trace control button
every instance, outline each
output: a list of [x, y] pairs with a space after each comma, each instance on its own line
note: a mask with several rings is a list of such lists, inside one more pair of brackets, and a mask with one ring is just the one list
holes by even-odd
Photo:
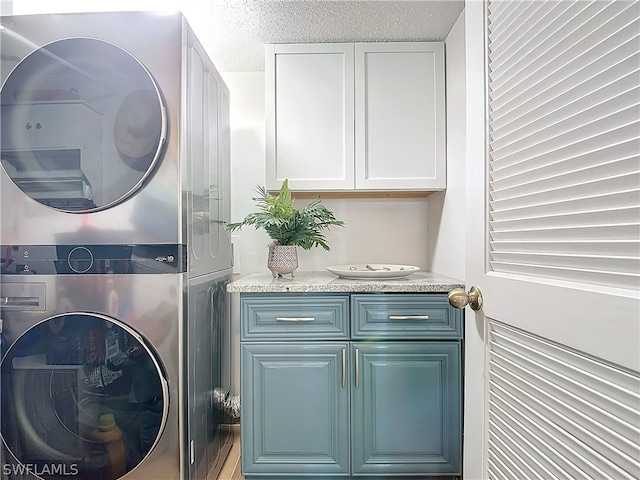
[[90, 250], [85, 247], [76, 247], [68, 254], [68, 264], [71, 270], [77, 273], [84, 273], [90, 270], [93, 265], [94, 259], [92, 254]]

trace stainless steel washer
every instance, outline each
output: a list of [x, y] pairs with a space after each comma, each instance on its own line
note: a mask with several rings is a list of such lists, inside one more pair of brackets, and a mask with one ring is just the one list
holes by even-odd
[[[86, 479], [113, 478], [109, 472], [113, 462], [104, 446], [92, 438], [102, 415], [111, 413], [122, 433], [127, 468], [122, 478], [135, 480], [200, 479], [219, 470], [231, 445], [230, 419], [214, 400], [213, 393], [230, 391], [230, 370], [221, 357], [230, 349], [229, 321], [230, 313], [226, 284], [231, 280], [231, 272], [218, 272], [189, 279], [185, 271], [186, 255], [173, 245], [87, 246], [81, 259], [65, 248], [31, 250], [29, 262], [12, 274], [3, 274], [0, 283], [3, 351], [0, 367], [1, 395], [0, 407], [3, 448], [3, 474], [9, 478]], [[4, 253], [13, 247], [3, 246]]]

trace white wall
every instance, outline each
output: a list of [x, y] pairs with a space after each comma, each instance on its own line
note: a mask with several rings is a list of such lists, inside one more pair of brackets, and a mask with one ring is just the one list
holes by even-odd
[[[256, 210], [252, 197], [256, 196], [255, 186], [265, 184], [265, 124], [264, 91], [264, 72], [227, 73], [221, 74], [230, 91], [231, 166], [231, 221], [240, 221], [246, 214]], [[266, 246], [269, 242], [268, 236], [262, 231], [257, 231], [252, 228], [246, 228], [232, 235], [234, 247], [235, 273], [242, 275], [257, 269], [256, 265], [263, 263], [266, 269]]]
[[428, 211], [429, 218], [428, 231], [428, 247], [429, 269], [434, 272], [460, 279], [465, 279], [465, 217], [466, 205], [465, 185], [466, 181], [465, 116], [465, 16], [463, 12], [450, 32], [445, 42], [447, 106], [447, 187], [446, 191], [430, 197]]

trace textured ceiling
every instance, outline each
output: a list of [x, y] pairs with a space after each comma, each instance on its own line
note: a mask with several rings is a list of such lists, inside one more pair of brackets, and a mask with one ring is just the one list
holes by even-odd
[[224, 71], [260, 71], [264, 69], [264, 43], [275, 43], [409, 41], [431, 41], [444, 40], [464, 8], [464, 0], [394, 1], [349, 0], [345, 1], [321, 0], [260, 1], [252, 0], [209, 0], [200, 2], [199, 7], [185, 5], [182, 9], [219, 70]]
[[464, 0], [273, 0], [39, 0], [12, 0], [13, 14], [95, 11], [160, 10], [181, 10], [219, 70], [224, 72], [264, 70], [264, 43], [285, 43], [379, 41], [431, 41], [444, 40], [464, 8]]

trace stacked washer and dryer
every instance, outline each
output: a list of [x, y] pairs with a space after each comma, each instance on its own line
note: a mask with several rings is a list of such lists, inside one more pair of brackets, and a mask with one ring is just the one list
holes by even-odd
[[[230, 421], [214, 399], [230, 392], [230, 308], [225, 288], [232, 274], [230, 238], [223, 225], [229, 220], [229, 91], [181, 13], [130, 12], [15, 16], [1, 17], [0, 210], [2, 351], [0, 403], [2, 441], [2, 478], [85, 479], [215, 479], [230, 446]], [[95, 439], [101, 418], [114, 420], [120, 432], [114, 447]]]

